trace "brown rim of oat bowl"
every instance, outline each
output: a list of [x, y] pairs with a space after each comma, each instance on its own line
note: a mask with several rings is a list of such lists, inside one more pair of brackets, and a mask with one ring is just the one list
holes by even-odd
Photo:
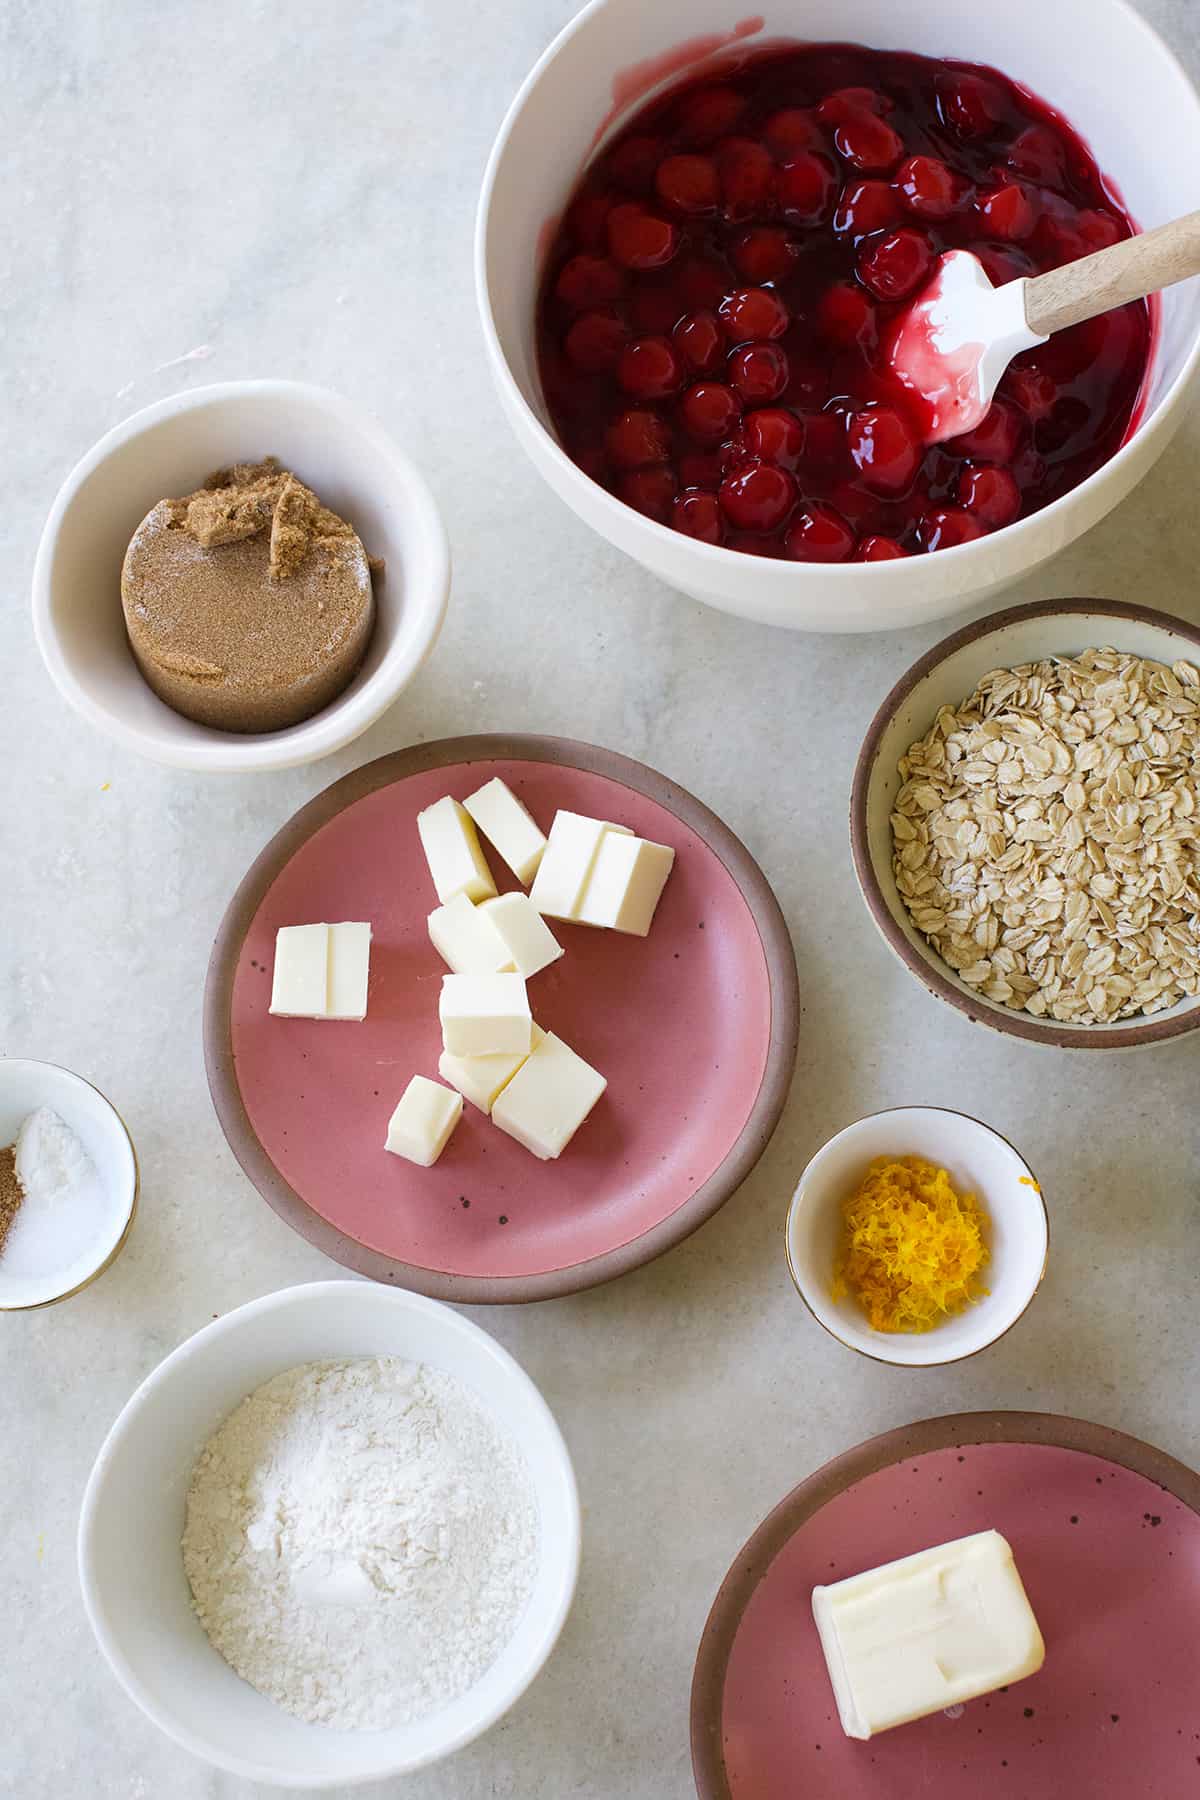
[[[1200, 629], [1190, 623], [1152, 609], [1103, 600], [1084, 598], [1044, 602], [1009, 609], [969, 625], [934, 647], [911, 668], [882, 703], [871, 724], [858, 760], [851, 803], [851, 841], [856, 872], [871, 914], [885, 939], [923, 984], [975, 1022], [983, 1022], [1004, 1033], [1060, 1048], [1123, 1048], [1162, 1042], [1200, 1025], [1200, 1007], [1194, 1004], [1200, 985], [1200, 833], [1195, 802], [1200, 795], [1200, 703], [1200, 688], [1193, 686], [1195, 663], [1200, 660]], [[1153, 660], [1154, 652], [1186, 665], [1182, 680], [1173, 670], [1170, 681], [1154, 676], [1156, 692], [1110, 696], [1141, 708], [1137, 730], [1138, 756], [1131, 761], [1124, 753], [1110, 764], [1107, 750], [1096, 771], [1084, 769], [1084, 806], [1077, 790], [1070, 796], [1086, 820], [1093, 811], [1088, 784], [1095, 781], [1097, 800], [1104, 800], [1093, 836], [1099, 849], [1112, 854], [1115, 868], [1090, 869], [1102, 878], [1111, 871], [1117, 878], [1117, 893], [1089, 894], [1086, 918], [1078, 901], [1072, 903], [1072, 935], [1057, 949], [1058, 968], [1049, 966], [1055, 955], [1054, 944], [1046, 942], [1045, 920], [1025, 920], [1025, 925], [1040, 923], [1022, 948], [1021, 919], [1010, 908], [1010, 923], [1006, 924], [1000, 903], [994, 947], [1004, 947], [1006, 930], [1017, 932], [1018, 954], [1026, 966], [1006, 969], [1007, 958], [1001, 958], [1000, 976], [1032, 973], [1033, 983], [1049, 988], [1058, 974], [1059, 986], [1047, 997], [1042, 1016], [1018, 1008], [1002, 997], [1004, 987], [1013, 988], [1013, 999], [1018, 999], [1027, 982], [993, 981], [993, 969], [977, 967], [992, 957], [978, 954], [974, 968], [976, 992], [954, 975], [936, 939], [946, 935], [940, 914], [963, 904], [958, 895], [950, 895], [948, 905], [929, 907], [922, 944], [914, 943], [911, 933], [922, 928], [904, 912], [905, 898], [891, 895], [892, 869], [884, 878], [885, 853], [889, 864], [897, 847], [888, 829], [886, 852], [882, 840], [878, 781], [894, 782], [897, 772], [890, 745], [885, 769], [880, 749], [887, 737], [896, 737], [899, 721], [905, 721], [905, 735], [898, 741], [906, 747], [932, 715], [913, 711], [913, 692], [954, 656], [988, 638], [997, 639], [993, 673], [1007, 662], [1019, 667], [1023, 661], [1020, 627], [1050, 619], [1062, 621], [1063, 656], [1050, 659], [1053, 667], [1079, 666], [1083, 644], [1095, 648], [1105, 641], [1105, 620], [1139, 624], [1170, 636], [1169, 646], [1138, 644], [1136, 650], [1128, 646], [1129, 630], [1120, 633], [1127, 645], [1116, 654], [1121, 667], [1137, 671]], [[1036, 828], [1021, 833], [1026, 842], [1000, 845], [989, 831], [990, 850], [1015, 851], [1014, 868], [1040, 870], [1051, 860], [1059, 837], [1076, 813], [1048, 790], [1042, 794], [1017, 795], [1017, 804], [1030, 797], [1042, 806], [1041, 816], [1030, 806], [1022, 823]], [[1171, 762], [1171, 743], [1164, 759], [1162, 742], [1148, 743], [1158, 723], [1148, 713], [1166, 710], [1172, 727], [1176, 717], [1185, 717], [1189, 744], [1173, 785], [1164, 775]], [[1060, 925], [1066, 926], [1066, 902], [1071, 882], [1065, 870], [1046, 869], [1031, 885], [1037, 891], [1043, 878], [1049, 885], [1045, 894], [1034, 891], [1033, 899], [1061, 907]], [[1072, 953], [1073, 976], [1082, 975], [1082, 996], [1101, 986], [1095, 1002], [1108, 1008], [1103, 1016], [1076, 1001], [1062, 977], [1061, 959], [1070, 945], [1081, 938], [1086, 948]], [[955, 796], [967, 799], [967, 816], [945, 821], [956, 829], [966, 824], [974, 847], [978, 840], [978, 823], [970, 816], [975, 796], [972, 783], [959, 782]], [[1151, 856], [1130, 854], [1147, 822], [1158, 840], [1168, 831], [1166, 854], [1156, 845]], [[1046, 776], [1062, 777], [1060, 792], [1071, 783], [1075, 768], [1055, 769], [1063, 754], [1032, 736], [1028, 741], [1050, 749], [1051, 767]], [[1157, 967], [1159, 961], [1181, 963], [1183, 980], [1173, 995]], [[957, 868], [964, 893], [979, 876], [948, 855], [944, 872]], [[935, 874], [913, 899], [943, 900]], [[1069, 734], [1057, 729], [1054, 739], [1062, 746], [1072, 746], [1072, 739], [1092, 736], [1073, 727]], [[999, 783], [976, 769], [979, 788], [999, 797]], [[1136, 954], [1132, 941], [1147, 931], [1150, 956]], [[936, 793], [923, 795], [931, 814], [942, 804]], [[1145, 1008], [1156, 1003], [1159, 1009], [1170, 1006], [1176, 1009], [1159, 1018]], [[1017, 823], [1010, 796], [1003, 798], [1011, 826]], [[1073, 827], [1065, 839], [1069, 859], [1078, 830]], [[1146, 764], [1142, 794], [1137, 794], [1139, 764]], [[1132, 725], [1134, 715], [1116, 717], [1111, 724]], [[1043, 649], [1047, 635], [1044, 625], [1034, 654]], [[1123, 729], [1111, 749], [1128, 750], [1119, 740], [1128, 734]], [[950, 946], [965, 963], [965, 945]], [[1052, 804], [1063, 809], [1050, 820], [1047, 810]], [[1086, 855], [1088, 832], [1084, 829], [1084, 843], [1075, 847]], [[908, 860], [925, 861], [923, 847]], [[962, 683], [965, 689], [979, 667], [979, 662]], [[1071, 712], [1069, 704], [1059, 712], [1058, 723]], [[1003, 642], [1006, 631], [1014, 634], [1011, 648]], [[1164, 864], [1170, 870], [1165, 884], [1159, 877]], [[1129, 796], [1120, 790], [1132, 782], [1135, 792]], [[1033, 946], [1038, 955], [1030, 960], [1023, 953]], [[1129, 918], [1121, 917], [1120, 908], [1129, 902]], [[918, 801], [915, 812], [919, 820], [926, 809]], [[1164, 804], [1163, 794], [1170, 787], [1173, 799]], [[1061, 900], [1053, 889], [1056, 882], [1064, 889]], [[1049, 824], [1049, 838], [1035, 827]], [[1103, 950], [1113, 947], [1111, 965]], [[985, 903], [979, 916], [985, 920], [989, 909]], [[1103, 732], [1112, 729], [1107, 720], [1101, 720]], [[1131, 769], [1128, 776], [1119, 775], [1121, 766]], [[913, 817], [907, 810], [899, 815], [907, 821]], [[1146, 892], [1136, 891], [1146, 877]], [[948, 842], [951, 834], [947, 831], [938, 834]], [[972, 928], [981, 921], [971, 914]], [[961, 700], [951, 710], [962, 711]], [[1093, 901], [1103, 901], [1103, 912]]]

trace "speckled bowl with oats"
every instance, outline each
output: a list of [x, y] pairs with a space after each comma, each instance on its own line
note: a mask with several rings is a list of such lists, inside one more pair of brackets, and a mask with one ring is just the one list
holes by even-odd
[[1020, 1039], [1062, 1049], [1130, 1049], [1164, 1042], [1200, 1026], [1200, 626], [1151, 609], [1096, 598], [1018, 606], [967, 626], [928, 652], [898, 682], [873, 719], [857, 763], [851, 801], [851, 852], [864, 899], [887, 943], [925, 987], [973, 1020]]

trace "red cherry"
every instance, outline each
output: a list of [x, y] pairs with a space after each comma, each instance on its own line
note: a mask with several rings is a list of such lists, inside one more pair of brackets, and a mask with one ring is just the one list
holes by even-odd
[[628, 504], [647, 516], [661, 523], [666, 523], [670, 515], [677, 488], [676, 476], [671, 469], [662, 465], [637, 469], [623, 476], [618, 485], [619, 496]]
[[639, 269], [657, 268], [669, 262], [679, 249], [679, 235], [677, 227], [635, 203], [621, 203], [613, 208], [607, 222], [610, 251], [616, 262], [628, 268]]
[[825, 138], [813, 114], [808, 110], [794, 107], [781, 109], [769, 116], [763, 128], [763, 139], [774, 156], [781, 162], [787, 162], [803, 151], [823, 147]]
[[607, 216], [613, 204], [612, 195], [602, 192], [585, 192], [577, 197], [570, 207], [565, 222], [566, 231], [578, 249], [602, 254], [607, 246]]
[[733, 129], [745, 107], [744, 99], [735, 89], [723, 86], [712, 86], [687, 92], [680, 100], [677, 117], [677, 127], [679, 138], [694, 147], [706, 147]]
[[994, 467], [964, 469], [958, 481], [956, 496], [960, 505], [977, 516], [988, 529], [998, 529], [1012, 522], [1021, 511], [1022, 499], [1017, 482], [1008, 470]]
[[856, 286], [848, 282], [833, 284], [822, 297], [818, 309], [818, 322], [823, 335], [832, 342], [848, 348], [856, 347], [869, 355], [879, 339], [875, 310], [869, 298]]
[[909, 210], [920, 218], [941, 219], [950, 216], [961, 203], [968, 185], [941, 160], [930, 156], [917, 155], [909, 158], [901, 165], [895, 177], [895, 183]]
[[682, 384], [684, 376], [682, 361], [670, 340], [664, 336], [647, 336], [635, 340], [622, 351], [617, 369], [617, 378], [621, 388], [637, 399], [664, 399], [676, 393]]
[[789, 366], [785, 352], [776, 343], [750, 343], [733, 352], [729, 360], [729, 379], [747, 403], [754, 406], [766, 404], [780, 396], [788, 384]]
[[715, 490], [720, 484], [727, 467], [720, 451], [690, 451], [680, 457], [678, 467], [681, 486], [685, 488], [699, 488]]
[[751, 463], [727, 476], [720, 489], [720, 504], [726, 516], [735, 527], [743, 531], [764, 532], [774, 531], [781, 527], [795, 504], [797, 496], [796, 484], [790, 472], [769, 463]]
[[1004, 379], [1005, 392], [1034, 424], [1049, 416], [1058, 397], [1059, 390], [1053, 378], [1041, 370], [1030, 368], [1010, 368]]
[[935, 83], [938, 107], [944, 124], [959, 137], [966, 139], [985, 136], [993, 132], [1008, 110], [1006, 98], [996, 84], [971, 74], [958, 73], [953, 75], [938, 75]]
[[833, 563], [845, 561], [855, 549], [855, 534], [847, 521], [831, 507], [812, 502], [799, 513], [787, 531], [784, 543], [787, 556], [796, 561]]
[[894, 560], [908, 557], [910, 553], [906, 550], [893, 538], [876, 534], [863, 537], [860, 541], [854, 559], [861, 562]]
[[1010, 166], [1029, 179], [1043, 186], [1055, 188], [1064, 183], [1066, 171], [1063, 146], [1059, 137], [1046, 126], [1032, 125], [1022, 132], [1009, 147], [1006, 158]]
[[918, 522], [918, 530], [924, 548], [931, 552], [964, 544], [983, 536], [983, 525], [971, 514], [958, 508], [948, 507], [935, 509], [925, 514]]
[[856, 241], [871, 233], [886, 229], [898, 221], [900, 210], [895, 192], [888, 182], [876, 180], [847, 183], [833, 216], [833, 230]]
[[903, 154], [904, 144], [897, 132], [881, 118], [865, 111], [851, 111], [835, 126], [834, 143], [840, 155], [855, 168], [867, 172], [883, 173], [893, 168]]
[[704, 215], [715, 211], [720, 198], [720, 184], [716, 167], [711, 158], [693, 154], [683, 154], [669, 157], [659, 165], [655, 177], [655, 189], [660, 200], [667, 208], [684, 215]]
[[651, 278], [637, 284], [627, 299], [628, 317], [634, 330], [639, 336], [670, 334], [685, 310], [674, 284], [664, 284]]
[[776, 292], [760, 287], [735, 289], [723, 299], [718, 310], [730, 342], [736, 344], [752, 339], [767, 340], [782, 337], [791, 321], [788, 309]]
[[615, 368], [629, 339], [629, 329], [623, 321], [612, 314], [592, 312], [581, 315], [570, 327], [564, 343], [566, 355], [575, 367], [589, 374], [608, 372]]
[[720, 263], [703, 257], [693, 256], [682, 259], [673, 271], [675, 287], [687, 311], [715, 308], [730, 285], [730, 277], [727, 268]]
[[894, 410], [883, 407], [853, 414], [850, 418], [847, 437], [849, 453], [863, 483], [874, 492], [889, 495], [901, 494], [911, 486], [922, 461], [922, 448], [906, 421]]
[[757, 459], [774, 463], [791, 470], [796, 468], [805, 451], [805, 429], [799, 418], [786, 408], [765, 408], [748, 414], [743, 425], [743, 438], [747, 453]]
[[624, 275], [609, 259], [582, 253], [570, 259], [563, 267], [556, 280], [555, 293], [563, 303], [579, 311], [609, 305], [619, 297], [624, 287]]
[[606, 448], [614, 464], [626, 470], [653, 464], [666, 463], [670, 456], [670, 438], [664, 421], [651, 410], [633, 409], [619, 416], [610, 426], [606, 435]]
[[859, 254], [858, 271], [860, 279], [879, 299], [890, 302], [900, 300], [913, 293], [928, 280], [934, 266], [934, 253], [928, 238], [914, 229], [905, 227], [865, 246]]
[[688, 389], [681, 402], [680, 412], [684, 425], [693, 438], [704, 444], [718, 444], [734, 430], [741, 416], [742, 404], [737, 394], [727, 385], [717, 382], [701, 382]]
[[827, 157], [814, 151], [800, 152], [794, 159], [785, 163], [777, 174], [777, 197], [782, 216], [793, 223], [809, 226], [822, 222], [831, 216], [838, 185], [835, 169]]
[[850, 86], [833, 91], [819, 103], [816, 114], [823, 123], [836, 124], [864, 112], [880, 116], [894, 111], [894, 102], [880, 91], [866, 86]]
[[674, 327], [673, 341], [689, 366], [698, 373], [713, 373], [722, 365], [726, 352], [726, 340], [716, 314], [707, 309], [686, 314]]
[[679, 494], [674, 502], [671, 521], [675, 529], [698, 540], [715, 544], [721, 543], [724, 533], [724, 523], [716, 493], [699, 490]]
[[1075, 222], [1077, 232], [1085, 244], [1089, 253], [1111, 246], [1129, 235], [1124, 223], [1109, 213], [1098, 210], [1090, 209], [1078, 213]]
[[948, 441], [947, 448], [958, 454], [1001, 465], [1010, 463], [1018, 448], [1023, 428], [1021, 414], [1008, 402], [998, 397], [994, 402], [980, 424], [968, 432]]
[[648, 194], [652, 186], [656, 169], [663, 154], [663, 145], [658, 139], [642, 134], [626, 138], [617, 144], [607, 157], [607, 171], [612, 181], [630, 192], [641, 195]]
[[717, 154], [724, 218], [730, 222], [747, 221], [763, 217], [773, 207], [775, 188], [775, 169], [771, 156], [762, 144], [747, 138], [730, 138], [718, 147]]
[[732, 247], [732, 258], [739, 273], [745, 280], [755, 283], [784, 280], [794, 269], [797, 251], [796, 246], [785, 230], [775, 227], [754, 227], [743, 234]]
[[1031, 234], [1037, 221], [1037, 212], [1027, 188], [1010, 182], [980, 196], [976, 202], [977, 211], [988, 234], [996, 238], [1013, 241], [1025, 239]]

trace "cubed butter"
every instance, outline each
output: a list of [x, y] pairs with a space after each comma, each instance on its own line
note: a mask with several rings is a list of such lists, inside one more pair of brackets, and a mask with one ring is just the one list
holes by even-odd
[[[439, 1072], [443, 1080], [458, 1090], [466, 1099], [483, 1112], [490, 1113], [498, 1096], [527, 1060], [526, 1055], [520, 1054], [457, 1057], [443, 1051], [439, 1061]], [[530, 1040], [534, 1049], [546, 1034], [534, 1023]]]
[[586, 1119], [607, 1087], [606, 1079], [552, 1033], [547, 1033], [497, 1098], [492, 1109], [493, 1122], [543, 1161], [557, 1158]]
[[486, 914], [487, 901], [479, 909], [462, 893], [428, 915], [428, 933], [434, 947], [453, 972], [461, 974], [481, 974], [511, 971], [516, 967], [512, 954], [504, 938]]
[[270, 1011], [274, 1016], [324, 1018], [328, 1000], [328, 924], [318, 923], [283, 927], [277, 930]]
[[514, 973], [475, 974], [452, 974], [444, 976], [439, 1011], [445, 1052], [465, 1057], [506, 1054], [529, 1055], [532, 1042], [532, 1021], [524, 978]]
[[372, 934], [370, 922], [342, 922], [330, 925], [328, 945], [328, 999], [326, 1016], [332, 1019], [361, 1020], [366, 1017], [368, 994], [370, 949]]
[[812, 1606], [845, 1734], [860, 1740], [970, 1700], [1034, 1674], [1044, 1663], [1044, 1643], [1006, 1539], [994, 1530], [961, 1538], [812, 1591]]
[[462, 1095], [417, 1074], [411, 1079], [389, 1121], [385, 1149], [423, 1167], [429, 1167], [436, 1163], [463, 1113]]
[[484, 836], [522, 884], [528, 886], [535, 876], [542, 859], [547, 840], [520, 799], [498, 778], [493, 778], [464, 801], [464, 807]]
[[530, 899], [537, 910], [548, 916], [569, 920], [575, 918], [603, 837], [610, 832], [620, 835], [630, 835], [626, 828], [560, 809], [553, 821], [545, 851], [530, 893]]
[[479, 911], [504, 942], [509, 959], [504, 966], [512, 968], [528, 979], [561, 957], [564, 950], [527, 894], [512, 892], [483, 903]]
[[671, 848], [630, 835], [606, 832], [602, 839], [577, 914], [579, 922], [643, 937], [647, 936], [658, 903], [674, 862], [675, 852]]
[[474, 823], [463, 807], [447, 795], [419, 813], [417, 821], [419, 835], [439, 902], [445, 904], [461, 893], [474, 902], [496, 895], [496, 887], [479, 843]]

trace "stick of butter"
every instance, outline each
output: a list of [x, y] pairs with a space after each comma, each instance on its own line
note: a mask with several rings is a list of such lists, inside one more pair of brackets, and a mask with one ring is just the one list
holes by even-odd
[[629, 836], [627, 828], [561, 809], [555, 816], [542, 860], [530, 892], [531, 902], [541, 914], [568, 920], [575, 917], [605, 833]]
[[520, 799], [497, 776], [464, 800], [464, 807], [482, 833], [524, 886], [533, 880], [542, 859], [547, 840]]
[[385, 1149], [423, 1167], [431, 1167], [436, 1163], [464, 1112], [462, 1096], [420, 1075], [414, 1075], [406, 1088], [389, 1121]]
[[524, 977], [514, 973], [452, 974], [443, 977], [439, 1013], [443, 1036], [443, 1049], [452, 1056], [468, 1057], [499, 1054], [530, 1055], [532, 1040], [532, 1021]]
[[1044, 1643], [1006, 1539], [993, 1529], [940, 1545], [827, 1586], [814, 1586], [811, 1604], [845, 1734], [860, 1740], [978, 1697], [1038, 1672], [1044, 1660]]
[[[519, 1053], [486, 1055], [467, 1057], [455, 1056], [443, 1051], [439, 1061], [439, 1073], [443, 1080], [455, 1088], [478, 1109], [489, 1114], [498, 1096], [527, 1060], [527, 1055]], [[532, 1027], [532, 1048], [536, 1047], [546, 1034], [534, 1023]]]
[[642, 937], [647, 936], [660, 898], [675, 859], [674, 849], [633, 836], [609, 832], [603, 836], [576, 915], [578, 922]]
[[486, 905], [478, 908], [462, 893], [428, 915], [427, 926], [432, 944], [453, 972], [463, 974], [511, 972], [515, 966], [512, 952], [505, 940], [485, 914]]
[[552, 1033], [545, 1034], [493, 1104], [492, 1121], [541, 1160], [556, 1159], [588, 1116], [607, 1087], [606, 1079]]
[[368, 921], [281, 927], [277, 931], [270, 1012], [276, 1016], [361, 1021], [367, 1012], [370, 949], [372, 929]]
[[502, 967], [515, 970], [524, 977], [530, 978], [560, 958], [565, 953], [527, 894], [514, 891], [485, 902], [477, 911], [504, 942], [509, 960]]
[[496, 895], [496, 887], [479, 843], [474, 823], [463, 807], [447, 795], [417, 814], [417, 822], [420, 839], [439, 902], [444, 905], [461, 893], [474, 902]]

